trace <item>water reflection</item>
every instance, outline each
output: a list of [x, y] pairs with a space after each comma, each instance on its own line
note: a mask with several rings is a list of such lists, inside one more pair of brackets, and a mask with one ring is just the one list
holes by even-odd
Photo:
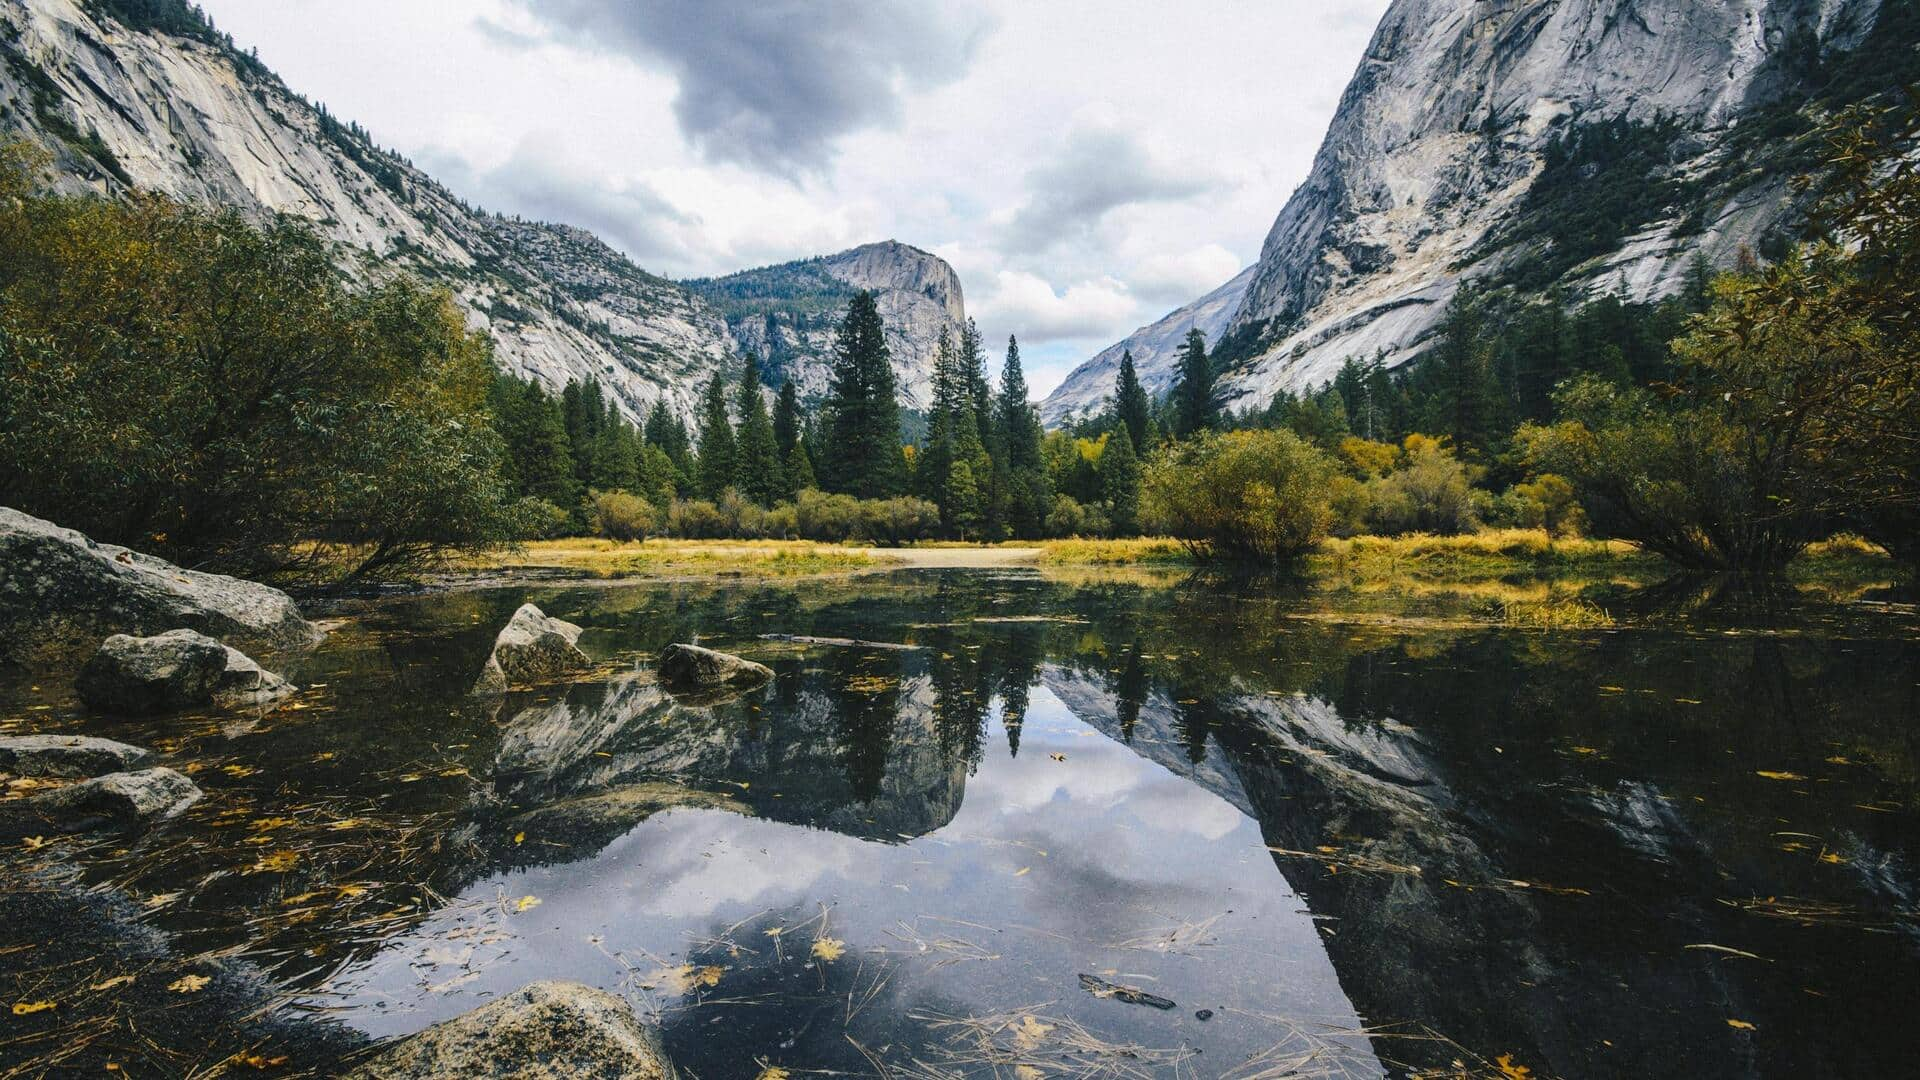
[[[1562, 636], [1344, 619], [1283, 592], [1062, 584], [1036, 575], [904, 575], [837, 586], [608, 588], [545, 592], [532, 599], [589, 629], [582, 643], [614, 673], [484, 713], [460, 697], [495, 625], [525, 594], [434, 597], [371, 608], [314, 659], [315, 707], [237, 734], [187, 718], [117, 731], [203, 764], [209, 802], [182, 826], [171, 863], [94, 851], [96, 878], [159, 895], [208, 881], [206, 901], [156, 908], [155, 923], [199, 947], [234, 947], [371, 1035], [405, 1033], [538, 977], [571, 978], [619, 989], [664, 1022], [673, 1051], [701, 1077], [755, 1076], [765, 1062], [797, 1070], [1060, 1071], [1236, 1076], [1495, 1071], [1501, 1056], [1540, 1075], [1860, 1075], [1885, 1071], [1914, 1048], [1902, 1014], [1920, 980], [1915, 861], [1916, 646], [1898, 619], [1837, 609], [1762, 630], [1747, 609], [1659, 630]], [[245, 872], [260, 856], [241, 820], [274, 821], [286, 802], [323, 800], [340, 819], [411, 830], [409, 844], [355, 848], [352, 830], [284, 875]], [[772, 665], [770, 686], [727, 702], [675, 701], [634, 658], [693, 636]], [[1081, 974], [1134, 986], [1179, 1003], [1167, 1012], [1086, 993]], [[381, 905], [378, 921], [301, 900], [323, 889], [361, 889]], [[764, 638], [773, 634], [857, 642], [829, 645]]]

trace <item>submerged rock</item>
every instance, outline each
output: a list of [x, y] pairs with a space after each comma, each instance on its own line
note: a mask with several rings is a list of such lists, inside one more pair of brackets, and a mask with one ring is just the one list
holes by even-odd
[[590, 1076], [610, 1080], [673, 1080], [677, 1075], [654, 1030], [635, 1017], [625, 1000], [609, 992], [570, 982], [541, 980], [478, 1009], [433, 1026], [398, 1043], [348, 1074], [349, 1080], [411, 1080], [454, 1076], [487, 1080], [554, 1080]]
[[535, 605], [528, 603], [521, 606], [502, 630], [474, 688], [474, 694], [502, 693], [512, 685], [547, 681], [590, 666], [592, 661], [576, 646], [583, 629], [574, 624], [548, 616]]
[[147, 714], [189, 707], [210, 702], [227, 670], [227, 649], [220, 642], [191, 630], [181, 629], [150, 637], [135, 637], [119, 633], [108, 638], [85, 664], [76, 678], [76, 690], [89, 707], [100, 711], [129, 714]]
[[169, 768], [159, 767], [132, 772], [116, 772], [17, 801], [0, 803], [0, 834], [27, 835], [42, 832], [67, 833], [102, 827], [128, 828], [153, 825], [178, 815], [202, 798], [202, 792], [189, 778]]
[[672, 690], [709, 691], [756, 686], [771, 679], [774, 673], [766, 666], [737, 656], [693, 645], [676, 643], [668, 645], [663, 651], [658, 666], [659, 678]]
[[165, 561], [116, 546], [96, 543], [79, 532], [0, 506], [0, 661], [43, 666], [86, 653], [112, 634], [149, 635], [180, 627], [202, 631], [246, 649], [289, 650], [312, 647], [323, 633], [302, 618], [292, 599], [277, 589], [232, 577], [183, 569]]
[[0, 771], [31, 777], [85, 778], [140, 767], [155, 756], [149, 750], [109, 739], [68, 735], [45, 734], [0, 738]]

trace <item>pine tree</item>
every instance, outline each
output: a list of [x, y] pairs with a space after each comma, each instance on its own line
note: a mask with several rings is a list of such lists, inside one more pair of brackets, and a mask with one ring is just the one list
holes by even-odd
[[1144, 452], [1149, 446], [1149, 428], [1152, 422], [1152, 407], [1148, 394], [1138, 378], [1134, 360], [1129, 350], [1124, 350], [1116, 380], [1114, 408], [1117, 417], [1126, 428], [1135, 449]]
[[991, 430], [993, 426], [992, 391], [987, 375], [982, 338], [974, 321], [970, 317], [962, 331], [959, 346], [959, 363], [972, 397], [973, 411], [978, 427], [979, 438], [983, 447], [990, 447], [992, 443]]
[[790, 456], [801, 435], [801, 416], [795, 383], [789, 378], [780, 388], [772, 418], [776, 447], [783, 462]]
[[1141, 482], [1141, 469], [1125, 422], [1115, 422], [1098, 463], [1103, 496], [1107, 504], [1113, 531], [1116, 536], [1130, 536], [1137, 533]]
[[797, 440], [785, 459], [784, 468], [784, 478], [788, 486], [788, 495], [796, 498], [800, 491], [818, 487], [813, 470], [810, 452], [804, 436]]
[[1174, 405], [1174, 433], [1181, 438], [1188, 438], [1199, 432], [1216, 426], [1217, 415], [1213, 402], [1213, 376], [1203, 333], [1196, 328], [1189, 331], [1178, 362], [1178, 374], [1172, 397]]
[[1005, 477], [1006, 527], [1019, 538], [1041, 537], [1052, 496], [1041, 452], [1041, 425], [1028, 397], [1017, 340], [1010, 336], [995, 406], [998, 447], [1005, 460], [1004, 469], [995, 469], [996, 478]]
[[502, 374], [496, 377], [488, 397], [495, 428], [505, 446], [505, 468], [507, 481], [517, 494], [541, 499], [564, 509], [571, 508], [579, 499], [579, 487], [574, 473], [571, 446], [558, 402], [532, 383]]
[[742, 374], [737, 393], [736, 410], [740, 418], [736, 445], [735, 484], [749, 499], [762, 506], [771, 506], [786, 494], [786, 486], [775, 433], [762, 393], [757, 359], [750, 351], [744, 360]]
[[696, 472], [697, 490], [702, 498], [716, 499], [734, 481], [736, 454], [734, 433], [728, 411], [726, 381], [717, 371], [710, 381], [703, 400]]
[[900, 494], [905, 484], [905, 468], [894, 379], [884, 329], [872, 292], [860, 291], [850, 300], [848, 312], [838, 332], [828, 407], [828, 438], [825, 448], [826, 466], [823, 476], [830, 490], [867, 498], [885, 498]]

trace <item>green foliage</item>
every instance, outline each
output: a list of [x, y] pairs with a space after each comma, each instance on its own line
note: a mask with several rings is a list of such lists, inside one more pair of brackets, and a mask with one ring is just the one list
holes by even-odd
[[1029, 398], [1017, 340], [1010, 336], [994, 407], [994, 522], [1012, 535], [1026, 540], [1043, 536], [1052, 499], [1051, 485], [1042, 451], [1042, 426]]
[[1142, 473], [1126, 423], [1116, 423], [1100, 456], [1098, 470], [1112, 535], [1126, 537], [1138, 534]]
[[740, 491], [760, 506], [770, 506], [787, 495], [787, 485], [775, 430], [767, 410], [760, 383], [757, 358], [750, 352], [745, 359], [737, 394], [736, 409], [740, 417], [736, 443], [735, 482]]
[[863, 498], [887, 498], [904, 488], [905, 470], [895, 385], [884, 329], [872, 292], [861, 291], [852, 298], [838, 334], [827, 412], [826, 466], [820, 477], [829, 489]]
[[1151, 448], [1151, 429], [1153, 425], [1151, 400], [1140, 380], [1130, 350], [1124, 350], [1116, 379], [1113, 406], [1114, 415], [1126, 428], [1133, 448], [1141, 453]]
[[697, 469], [697, 490], [705, 498], [714, 499], [734, 484], [737, 474], [737, 457], [734, 431], [728, 410], [726, 381], [717, 371], [710, 381], [703, 397], [700, 418]]
[[1545, 250], [1533, 252], [1512, 271], [1513, 284], [1539, 290], [1558, 280], [1565, 272], [1590, 259], [1616, 250], [1625, 238], [1654, 220], [1688, 190], [1670, 171], [1673, 145], [1681, 130], [1675, 121], [1636, 122], [1623, 116], [1604, 121], [1572, 124], [1552, 138], [1545, 151], [1543, 168], [1503, 233], [1506, 238], [1545, 239]]
[[1299, 558], [1327, 536], [1334, 519], [1331, 494], [1340, 471], [1330, 456], [1290, 432], [1240, 431], [1219, 435], [1203, 434], [1175, 446], [1155, 458], [1147, 469], [1144, 489], [1147, 514], [1156, 525], [1188, 546], [1197, 557], [1275, 562]]
[[1366, 523], [1373, 532], [1386, 535], [1414, 533], [1453, 535], [1474, 531], [1480, 525], [1470, 471], [1438, 440], [1410, 435], [1398, 467], [1366, 483]]
[[[343, 280], [311, 226], [286, 219], [257, 226], [237, 213], [193, 208], [150, 196], [123, 201], [29, 195], [0, 201], [0, 500], [89, 533], [187, 563], [252, 574], [402, 572], [446, 547], [481, 548], [509, 540], [526, 524], [500, 475], [501, 449], [485, 410], [493, 380], [486, 338], [469, 332], [451, 297], [403, 276], [357, 290]], [[17, 175], [0, 186], [22, 191], [26, 182]]]
[[644, 540], [659, 525], [655, 508], [643, 498], [624, 492], [595, 492], [592, 498], [595, 531], [603, 538], [624, 542]]
[[559, 507], [571, 507], [578, 501], [581, 487], [574, 468], [572, 444], [558, 403], [535, 384], [502, 374], [494, 379], [487, 401], [493, 426], [503, 443], [503, 478], [514, 495], [535, 498]]
[[1196, 328], [1189, 331], [1179, 359], [1176, 381], [1171, 395], [1174, 434], [1180, 438], [1188, 438], [1217, 426], [1218, 417], [1214, 401], [1214, 373], [1207, 355], [1204, 334]]
[[936, 355], [931, 408], [928, 415], [928, 436], [916, 460], [918, 494], [939, 506], [943, 529], [949, 536], [978, 537], [986, 527], [991, 506], [988, 496], [994, 465], [980, 436], [980, 425], [975, 412], [974, 383], [967, 359], [943, 330]]

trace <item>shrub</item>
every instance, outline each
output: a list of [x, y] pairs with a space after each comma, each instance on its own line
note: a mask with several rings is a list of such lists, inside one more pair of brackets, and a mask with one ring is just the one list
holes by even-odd
[[1401, 467], [1368, 483], [1372, 496], [1367, 518], [1371, 527], [1380, 534], [1397, 535], [1412, 532], [1451, 535], [1473, 531], [1479, 525], [1469, 469], [1438, 441], [1416, 435], [1408, 437]]
[[643, 540], [657, 527], [657, 515], [652, 505], [640, 497], [624, 492], [595, 492], [592, 497], [595, 528], [599, 535], [607, 539], [625, 542]]
[[667, 531], [675, 537], [683, 539], [715, 539], [727, 537], [728, 522], [715, 503], [705, 500], [676, 500], [668, 510], [666, 526]]
[[1307, 552], [1327, 536], [1333, 522], [1332, 493], [1339, 468], [1329, 456], [1288, 431], [1241, 431], [1218, 436], [1205, 435], [1178, 445], [1155, 459], [1148, 471], [1145, 493], [1151, 519], [1184, 543], [1197, 557], [1288, 560]]
[[793, 507], [795, 532], [802, 538], [825, 542], [840, 542], [854, 537], [859, 527], [860, 502], [846, 494], [830, 494], [811, 488], [799, 492]]
[[890, 546], [933, 537], [940, 527], [938, 506], [931, 502], [913, 497], [898, 497], [884, 500], [864, 500], [859, 503], [860, 536], [875, 543]]
[[1573, 484], [1564, 477], [1549, 473], [1511, 487], [1496, 500], [1493, 514], [1500, 524], [1510, 527], [1542, 529], [1555, 538], [1579, 537], [1584, 531], [1584, 519]]

